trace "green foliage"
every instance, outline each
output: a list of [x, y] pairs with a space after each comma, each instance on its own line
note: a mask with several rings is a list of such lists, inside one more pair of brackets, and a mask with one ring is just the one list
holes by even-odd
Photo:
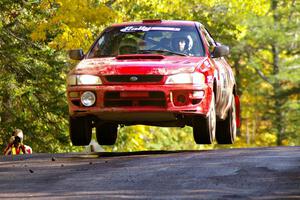
[[0, 85], [1, 89], [0, 102], [0, 112], [1, 122], [0, 131], [2, 136], [0, 143], [1, 148], [3, 149], [14, 128], [21, 128], [25, 134], [25, 143], [31, 145], [34, 151], [54, 152], [71, 149], [69, 146], [69, 141], [67, 133], [67, 108], [65, 100], [65, 76], [67, 69], [65, 64], [63, 52], [58, 52], [46, 46], [32, 42], [28, 35], [31, 33], [30, 24], [34, 14], [31, 5], [27, 5], [18, 1], [8, 1], [0, 7], [1, 11], [2, 25], [0, 40]]
[[[267, 84], [269, 89], [265, 93], [259, 94], [265, 101], [259, 101], [262, 106], [262, 110], [258, 109], [262, 115], [263, 120], [271, 123], [266, 128], [277, 137], [276, 144], [299, 144], [294, 142], [299, 140], [299, 123], [292, 123], [293, 120], [300, 121], [299, 115], [293, 115], [293, 110], [289, 104], [299, 104], [299, 83], [300, 79], [299, 72], [299, 57], [296, 55], [299, 50], [299, 38], [298, 36], [300, 21], [299, 11], [300, 7], [295, 1], [286, 2], [280, 1], [270, 1], [269, 8], [263, 16], [259, 16], [254, 13], [250, 13], [248, 19], [245, 23], [250, 31], [247, 33], [243, 39], [247, 44], [248, 55], [245, 56], [244, 60], [248, 60], [248, 65], [255, 70], [255, 76], [260, 78], [260, 83], [256, 84], [259, 91]], [[249, 76], [245, 76], [247, 79]]]
[[113, 10], [108, 7], [104, 4], [98, 1], [82, 0], [75, 3], [71, 0], [42, 0], [39, 4], [37, 8], [46, 18], [36, 23], [32, 23], [32, 27], [34, 30], [31, 34], [31, 38], [35, 41], [43, 41], [47, 43], [49, 47], [56, 49], [69, 49], [83, 47], [86, 51], [94, 39], [93, 31], [100, 31], [102, 26], [106, 25], [110, 22], [114, 21], [116, 15]]
[[136, 125], [138, 126], [128, 126], [120, 128], [119, 130], [117, 142], [113, 147], [106, 147], [106, 150], [117, 151], [128, 151], [151, 150], [179, 150], [194, 149], [194, 150], [203, 148], [203, 146], [196, 145], [193, 139], [193, 135], [191, 127], [177, 128], [163, 128], [159, 127]]

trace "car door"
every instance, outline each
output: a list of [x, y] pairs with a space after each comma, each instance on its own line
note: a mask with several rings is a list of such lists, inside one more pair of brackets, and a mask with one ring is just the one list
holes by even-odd
[[215, 78], [216, 83], [214, 87], [216, 95], [216, 112], [218, 117], [222, 119], [224, 119], [226, 116], [227, 111], [229, 103], [229, 98], [231, 94], [232, 90], [229, 89], [233, 87], [230, 81], [229, 71], [230, 67], [227, 63], [224, 57], [214, 58], [213, 55], [213, 51], [214, 49], [218, 44], [212, 37], [209, 33], [205, 28], [206, 27], [202, 26], [200, 28], [202, 36], [203, 36], [204, 44], [205, 42], [209, 51], [210, 57], [210, 58], [216, 69], [214, 78]]

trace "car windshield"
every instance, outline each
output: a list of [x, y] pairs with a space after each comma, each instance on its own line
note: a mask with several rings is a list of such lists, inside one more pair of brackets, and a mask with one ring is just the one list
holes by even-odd
[[105, 30], [99, 38], [94, 44], [88, 54], [86, 58], [109, 57], [114, 57], [118, 55], [133, 54], [160, 54], [172, 56], [172, 55], [183, 56], [204, 56], [204, 50], [196, 27], [190, 26], [151, 26], [129, 26], [111, 27]]

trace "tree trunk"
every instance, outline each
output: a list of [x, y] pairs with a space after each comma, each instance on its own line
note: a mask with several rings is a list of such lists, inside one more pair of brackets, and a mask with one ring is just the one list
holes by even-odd
[[[276, 129], [276, 133], [277, 139], [276, 144], [278, 145], [282, 145], [282, 142], [284, 134], [284, 118], [282, 109], [283, 103], [282, 99], [280, 97], [281, 86], [280, 81], [277, 76], [279, 73], [279, 52], [278, 47], [276, 43], [276, 40], [274, 40], [271, 46], [272, 46], [273, 68], [274, 81], [272, 85], [273, 85], [274, 95], [273, 97], [275, 102], [274, 105], [275, 117], [275, 121], [274, 125]], [[271, 3], [271, 7], [273, 14], [274, 26], [274, 30], [272, 31], [277, 31], [279, 30], [278, 23], [279, 19], [277, 11], [278, 4], [278, 0], [272, 0]]]

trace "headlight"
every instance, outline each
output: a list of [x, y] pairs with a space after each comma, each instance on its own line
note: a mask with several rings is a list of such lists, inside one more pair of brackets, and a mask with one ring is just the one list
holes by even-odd
[[205, 83], [205, 76], [201, 73], [181, 73], [183, 74], [178, 74], [169, 76], [166, 81], [166, 84], [193, 84], [200, 85]]
[[83, 105], [88, 107], [94, 105], [94, 104], [96, 100], [95, 94], [93, 92], [88, 91], [84, 92], [81, 96], [81, 102]]
[[98, 85], [102, 84], [101, 79], [100, 81], [100, 77], [92, 75], [78, 75], [77, 78], [77, 84], [80, 85]]
[[67, 81], [68, 85], [101, 85], [102, 83], [101, 79], [100, 78], [100, 77], [92, 75], [71, 75], [69, 76]]

